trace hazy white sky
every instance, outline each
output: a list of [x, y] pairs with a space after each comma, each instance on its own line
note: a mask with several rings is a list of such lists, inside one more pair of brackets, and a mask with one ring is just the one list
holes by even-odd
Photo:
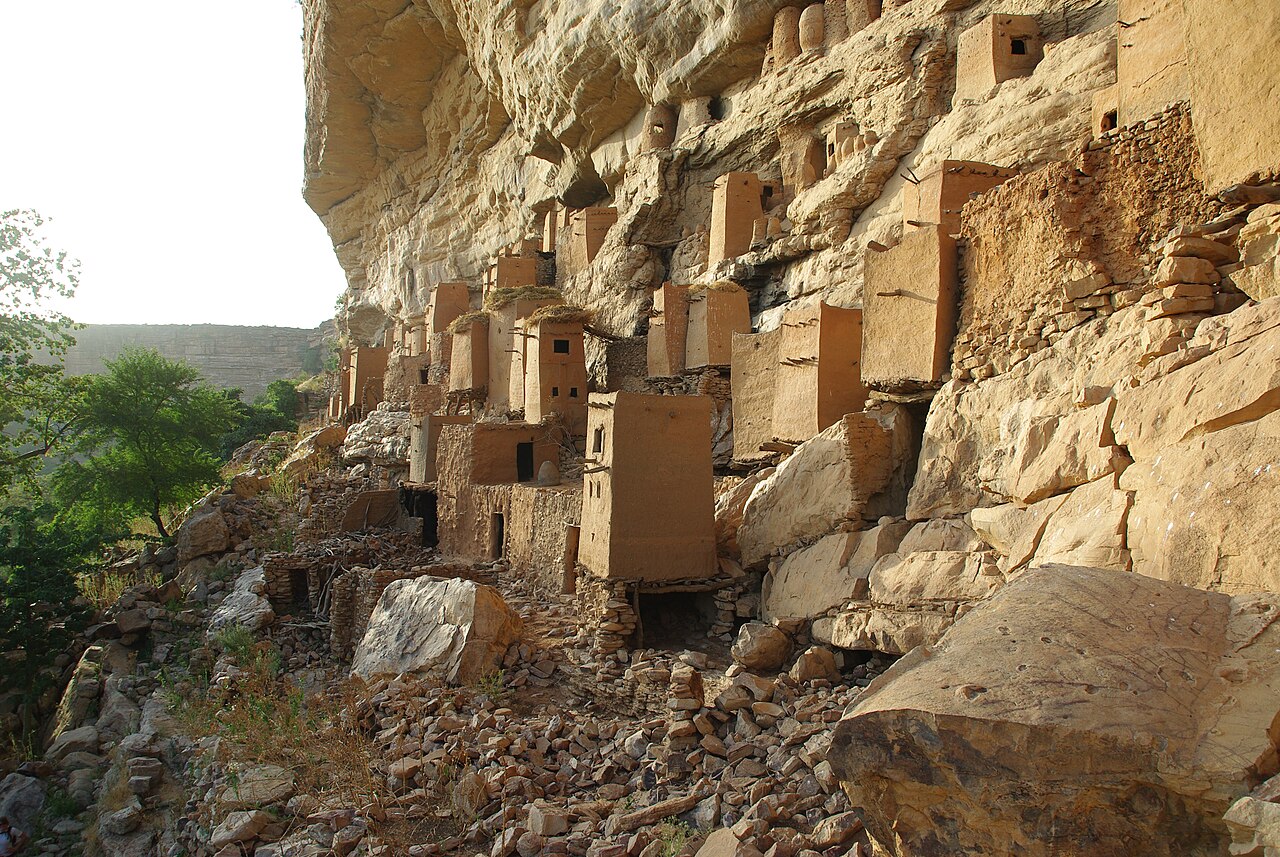
[[301, 199], [304, 104], [301, 52], [301, 10], [294, 0], [219, 0], [210, 4], [175, 0], [0, 0], [0, 209], [35, 208], [54, 222], [48, 230], [60, 246], [82, 260], [81, 286], [68, 314], [87, 323], [230, 323], [312, 327], [329, 317], [345, 281], [321, 223]]

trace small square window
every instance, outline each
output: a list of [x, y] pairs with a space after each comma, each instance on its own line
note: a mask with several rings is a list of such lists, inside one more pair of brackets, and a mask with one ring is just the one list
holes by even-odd
[[553, 353], [566, 354], [570, 353], [570, 342], [566, 339], [555, 339], [553, 342]]
[[1011, 45], [1011, 53], [1014, 55], [1027, 55], [1027, 47], [1024, 39], [1013, 39]]
[[577, 387], [571, 387], [569, 394], [570, 398], [578, 398], [579, 395]]
[[559, 389], [556, 385], [551, 388], [551, 395], [554, 399], [559, 396]]

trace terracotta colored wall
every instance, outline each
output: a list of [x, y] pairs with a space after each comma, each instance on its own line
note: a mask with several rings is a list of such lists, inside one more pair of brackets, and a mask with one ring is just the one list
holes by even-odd
[[866, 262], [866, 289], [864, 295], [862, 352], [863, 383], [872, 388], [908, 389], [937, 383], [945, 371], [957, 313], [957, 262], [955, 242], [942, 226], [908, 233], [899, 245], [886, 252], [869, 252]]
[[[712, 403], [708, 397], [659, 396], [625, 393], [592, 395], [587, 438], [588, 470], [608, 468], [585, 477], [579, 561], [594, 574], [614, 579], [657, 581], [705, 578], [715, 572], [713, 489], [710, 426]], [[604, 430], [604, 452], [595, 453], [595, 429]]]

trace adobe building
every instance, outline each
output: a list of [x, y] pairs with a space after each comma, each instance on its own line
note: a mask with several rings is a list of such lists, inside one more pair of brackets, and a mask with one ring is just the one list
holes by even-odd
[[547, 427], [522, 423], [472, 423], [468, 425], [443, 425], [437, 439], [437, 534], [441, 552], [452, 556], [480, 559], [500, 559], [506, 555], [508, 526], [512, 486], [517, 483], [532, 483], [545, 464], [559, 469], [559, 445]]
[[845, 6], [847, 31], [852, 35], [860, 31], [880, 17], [882, 12], [882, 5], [881, 0], [846, 0]]
[[646, 113], [641, 148], [642, 152], [668, 148], [675, 142], [677, 130], [678, 116], [676, 108], [669, 104], [664, 103], [651, 106]]
[[729, 366], [732, 361], [732, 334], [751, 332], [751, 320], [748, 296], [744, 289], [732, 282], [724, 281], [707, 286], [690, 288], [688, 310], [689, 315], [684, 365], [686, 369], [698, 369], [710, 366]]
[[564, 303], [559, 292], [550, 288], [533, 287], [522, 289], [505, 289], [492, 291], [486, 299], [486, 308], [490, 317], [488, 332], [488, 405], [498, 410], [518, 410], [524, 407], [524, 356], [525, 344], [521, 322], [544, 306]]
[[649, 377], [674, 377], [683, 373], [685, 366], [685, 354], [688, 326], [688, 305], [689, 287], [666, 282], [653, 293], [653, 315], [650, 319], [646, 337], [647, 359], [647, 372]]
[[829, 175], [852, 156], [858, 149], [861, 142], [861, 130], [859, 124], [853, 121], [846, 120], [838, 122], [830, 128], [826, 136], [826, 174]]
[[941, 224], [949, 235], [959, 234], [961, 210], [972, 195], [982, 193], [1017, 175], [1017, 170], [972, 161], [944, 160], [937, 169], [927, 174], [916, 184], [908, 183], [903, 192], [904, 231]]
[[489, 337], [490, 317], [483, 312], [463, 314], [450, 325], [451, 339], [449, 386], [450, 392], [467, 392], [487, 389], [489, 382]]
[[713, 193], [708, 260], [709, 268], [721, 261], [739, 256], [750, 250], [754, 226], [782, 195], [778, 183], [761, 181], [755, 173], [731, 172], [716, 179]]
[[749, 463], [768, 458], [772, 453], [762, 447], [774, 440], [773, 419], [779, 346], [782, 337], [781, 328], [754, 334], [735, 333], [732, 337], [731, 400], [733, 415], [734, 462]]
[[572, 437], [585, 437], [587, 418], [587, 375], [582, 326], [590, 314], [578, 308], [558, 306], [537, 311], [524, 323], [525, 341], [524, 401], [525, 421], [537, 424], [553, 413], [559, 414], [566, 429]]
[[435, 482], [437, 477], [436, 453], [441, 431], [445, 425], [468, 425], [472, 420], [471, 415], [446, 415], [431, 413], [413, 418], [410, 434], [409, 470], [409, 482], [415, 484]]
[[619, 218], [615, 207], [592, 207], [584, 209], [567, 211], [567, 225], [560, 237], [561, 243], [557, 259], [557, 277], [571, 276], [586, 269], [596, 258], [608, 232]]
[[558, 201], [553, 203], [543, 216], [543, 224], [540, 250], [545, 253], [555, 253], [557, 239], [561, 224], [565, 214], [565, 208]]
[[993, 87], [1006, 80], [1030, 75], [1043, 56], [1044, 45], [1037, 22], [1033, 16], [996, 14], [988, 16], [960, 35], [957, 50], [956, 99], [980, 99], [986, 96]]
[[522, 484], [511, 485], [506, 527], [506, 557], [511, 573], [537, 590], [549, 595], [572, 594], [576, 591], [577, 566], [580, 538], [580, 523], [583, 492], [580, 483], [550, 486]]
[[957, 263], [956, 242], [941, 225], [916, 230], [905, 235], [900, 244], [884, 252], [869, 252], [866, 259], [861, 354], [863, 383], [869, 388], [893, 392], [909, 392], [940, 385], [948, 366], [948, 356], [958, 314]]
[[789, 200], [824, 177], [827, 172], [827, 151], [825, 142], [809, 128], [789, 126], [778, 130], [784, 199]]
[[[790, 310], [783, 315], [777, 354], [776, 392], [773, 398], [772, 431], [774, 439], [792, 442], [806, 441], [835, 423], [846, 414], [862, 410], [868, 393], [861, 380], [862, 310], [836, 307], [821, 302], [816, 306]], [[739, 370], [735, 364], [733, 375], [736, 380]]]
[[429, 338], [426, 325], [426, 314], [411, 316], [405, 323], [405, 338], [403, 349], [407, 355], [415, 357], [429, 354]]
[[1184, 34], [1186, 28], [1184, 4], [1178, 0], [1120, 0], [1117, 17], [1126, 24], [1117, 43], [1117, 119], [1120, 127], [1158, 115], [1171, 103], [1188, 100], [1191, 88]]
[[485, 284], [485, 294], [497, 289], [510, 289], [537, 285], [537, 258], [520, 256], [498, 256], [487, 272]]
[[712, 399], [700, 396], [664, 396], [620, 392], [590, 395], [588, 418], [588, 440], [578, 561], [592, 575], [603, 579], [654, 582], [705, 580], [717, 573], [711, 444]]
[[431, 303], [426, 314], [425, 325], [426, 331], [429, 335], [447, 333], [450, 324], [458, 317], [470, 311], [470, 292], [466, 282], [444, 282], [436, 285], [433, 291]]
[[350, 357], [350, 364], [348, 402], [350, 407], [355, 407], [361, 416], [374, 410], [383, 399], [384, 380], [387, 369], [390, 349], [386, 347], [367, 347], [362, 346], [352, 349]]

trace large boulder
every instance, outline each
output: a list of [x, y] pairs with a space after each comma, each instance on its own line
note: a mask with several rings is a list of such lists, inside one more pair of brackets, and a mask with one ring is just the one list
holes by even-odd
[[349, 463], [365, 462], [384, 463], [407, 462], [409, 454], [411, 427], [410, 413], [406, 410], [395, 410], [385, 401], [362, 421], [351, 426], [347, 433], [342, 449], [343, 459]]
[[895, 550], [910, 524], [892, 523], [853, 533], [839, 533], [823, 538], [810, 547], [788, 555], [778, 568], [765, 577], [762, 594], [762, 614], [767, 621], [816, 618], [852, 599], [864, 597], [869, 573], [876, 561]]
[[9, 818], [14, 827], [29, 834], [34, 834], [38, 819], [44, 806], [46, 791], [45, 784], [39, 779], [12, 772], [0, 781], [0, 816]]
[[301, 478], [310, 472], [317, 470], [324, 461], [327, 453], [342, 446], [347, 436], [347, 429], [341, 425], [330, 425], [312, 432], [299, 442], [288, 457], [277, 467], [277, 472], [287, 479]]
[[1275, 750], [1268, 733], [1280, 710], [1280, 596], [1237, 597], [1191, 589], [1139, 575], [1098, 569], [1053, 566], [1027, 570], [955, 624], [934, 648], [922, 647], [900, 660], [864, 692], [855, 710], [838, 725], [828, 758], [878, 844], [891, 854], [1225, 854], [1228, 838], [1221, 817], [1234, 800], [1248, 793], [1259, 773], [1275, 770]]
[[781, 668], [792, 652], [792, 642], [789, 636], [778, 628], [759, 622], [748, 622], [740, 628], [731, 650], [734, 661], [749, 670], [758, 671], [775, 671]]
[[900, 513], [905, 500], [904, 472], [911, 459], [910, 417], [901, 406], [886, 406], [847, 416], [800, 446], [753, 490], [743, 510], [742, 520], [736, 534], [744, 566], [757, 565], [790, 545], [823, 536], [852, 521], [860, 525], [864, 517], [874, 521], [883, 514]]
[[496, 668], [509, 645], [519, 639], [522, 621], [494, 588], [465, 580], [422, 577], [392, 582], [381, 595], [353, 659], [352, 672], [366, 678], [376, 675], [410, 673], [439, 674], [452, 683], [471, 684]]
[[230, 530], [221, 512], [216, 507], [210, 506], [199, 510], [180, 527], [175, 540], [178, 563], [185, 563], [199, 556], [225, 552], [230, 546]]
[[232, 590], [215, 611], [210, 620], [208, 631], [210, 635], [220, 629], [234, 625], [240, 625], [252, 631], [262, 630], [275, 620], [275, 613], [266, 595], [265, 572], [263, 566], [244, 571], [237, 579]]

